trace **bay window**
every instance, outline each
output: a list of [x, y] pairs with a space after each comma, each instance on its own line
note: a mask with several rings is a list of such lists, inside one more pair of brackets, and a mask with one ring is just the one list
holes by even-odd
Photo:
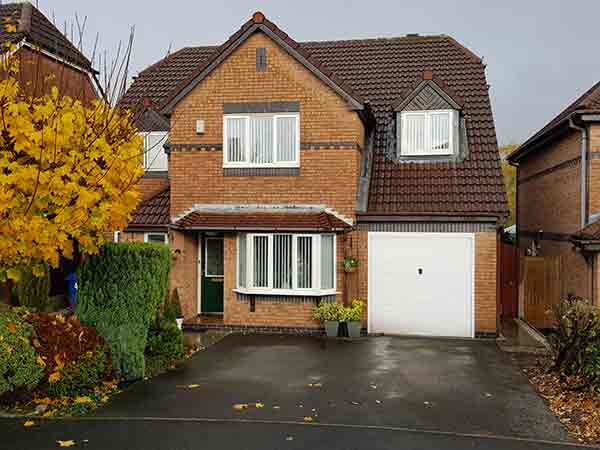
[[237, 280], [238, 290], [248, 293], [303, 295], [323, 295], [335, 293], [335, 234], [257, 234], [240, 234], [238, 240], [238, 273]]
[[458, 128], [456, 111], [450, 110], [436, 110], [432, 111], [408, 111], [402, 112], [400, 116], [401, 122], [401, 131], [400, 156], [438, 156], [451, 155], [455, 152], [454, 145], [454, 137]]
[[224, 115], [224, 163], [224, 167], [299, 167], [299, 114], [286, 113], [284, 114]]

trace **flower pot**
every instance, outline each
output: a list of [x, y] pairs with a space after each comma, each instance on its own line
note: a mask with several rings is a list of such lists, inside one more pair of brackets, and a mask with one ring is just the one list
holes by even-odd
[[338, 321], [325, 321], [324, 324], [327, 337], [337, 337], [338, 333], [339, 323]]
[[184, 319], [183, 317], [177, 317], [176, 320], [177, 326], [179, 330], [182, 330], [182, 327]]
[[349, 337], [352, 338], [359, 338], [361, 337], [361, 333], [362, 325], [361, 321], [350, 321], [346, 323]]

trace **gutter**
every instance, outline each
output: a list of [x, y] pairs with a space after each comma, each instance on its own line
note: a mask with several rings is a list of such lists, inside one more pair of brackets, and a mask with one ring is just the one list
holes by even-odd
[[587, 127], [581, 127], [575, 124], [572, 115], [569, 119], [569, 127], [576, 130], [580, 131], [581, 135], [581, 183], [580, 187], [581, 191], [580, 199], [581, 205], [580, 217], [581, 223], [581, 228], [583, 228], [587, 225], [588, 213], [587, 215], [588, 189], [588, 131]]

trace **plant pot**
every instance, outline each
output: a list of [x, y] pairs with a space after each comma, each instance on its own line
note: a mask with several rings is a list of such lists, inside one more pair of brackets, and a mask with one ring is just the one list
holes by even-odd
[[352, 338], [360, 338], [361, 336], [362, 322], [360, 321], [351, 321], [346, 323], [349, 337]]
[[346, 273], [354, 273], [357, 269], [357, 267], [345, 267], [345, 269], [344, 269]]
[[182, 330], [182, 327], [184, 319], [183, 317], [177, 317], [176, 320], [177, 326], [179, 330]]
[[327, 337], [337, 337], [338, 333], [339, 323], [338, 321], [325, 321], [324, 324]]

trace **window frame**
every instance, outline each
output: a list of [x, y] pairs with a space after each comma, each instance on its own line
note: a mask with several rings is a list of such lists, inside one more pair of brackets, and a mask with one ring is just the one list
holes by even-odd
[[[281, 233], [239, 233], [237, 237], [236, 266], [236, 282], [234, 291], [245, 294], [279, 295], [298, 296], [318, 296], [335, 295], [337, 287], [337, 241], [335, 233]], [[274, 256], [273, 243], [275, 235], [292, 235], [292, 289], [273, 288], [274, 279], [273, 272]], [[267, 287], [254, 287], [254, 236], [268, 236], [268, 259], [267, 263], [268, 277]], [[298, 269], [297, 250], [299, 237], [311, 237], [311, 274], [312, 288], [298, 288]], [[321, 238], [325, 235], [333, 236], [333, 287], [328, 289], [321, 289], [321, 275], [322, 271], [321, 262]], [[240, 286], [240, 250], [241, 234], [245, 234], [246, 252], [246, 275], [245, 280], [246, 286]]]
[[[253, 168], [296, 168], [300, 166], [300, 115], [296, 112], [290, 112], [288, 113], [262, 113], [240, 114], [224, 114], [223, 119], [223, 168], [238, 168], [242, 167]], [[273, 163], [253, 163], [249, 162], [250, 152], [250, 120], [254, 117], [268, 117], [272, 119], [273, 139], [272, 143], [273, 149]], [[279, 150], [277, 145], [278, 137], [278, 118], [294, 118], [296, 122], [295, 157], [294, 161], [278, 161]], [[245, 137], [244, 135], [245, 146], [244, 151], [245, 161], [233, 162], [228, 160], [229, 153], [228, 148], [228, 119], [245, 119]]]
[[162, 145], [160, 150], [164, 153], [164, 145], [167, 141], [169, 136], [169, 132], [165, 131], [149, 131], [151, 132], [146, 132], [138, 133], [144, 138], [143, 146], [143, 150], [142, 165], [144, 173], [149, 172], [163, 172], [168, 171], [168, 158], [167, 154], [165, 160], [166, 164], [164, 168], [149, 168], [147, 163], [149, 163], [147, 158], [149, 153], [149, 149], [147, 147], [147, 140], [148, 136], [155, 136], [159, 135], [163, 137], [161, 140]]
[[154, 231], [156, 232], [145, 232], [144, 235], [144, 242], [147, 243], [153, 243], [149, 241], [149, 236], [152, 235], [162, 235], [164, 240], [163, 244], [168, 245], [169, 245], [168, 233], [166, 232]]
[[[458, 132], [455, 122], [457, 111], [452, 109], [442, 109], [440, 110], [421, 110], [401, 111], [399, 115], [400, 119], [400, 143], [399, 156], [407, 158], [416, 157], [446, 157], [456, 155], [455, 141], [455, 137]], [[425, 137], [426, 141], [425, 150], [421, 151], [415, 151], [407, 152], [408, 143], [407, 138], [408, 133], [406, 129], [407, 123], [406, 118], [411, 116], [416, 117], [425, 117], [425, 129], [428, 130]], [[431, 124], [433, 115], [447, 113], [448, 114], [449, 130], [449, 146], [448, 150], [432, 150], [432, 131]]]

